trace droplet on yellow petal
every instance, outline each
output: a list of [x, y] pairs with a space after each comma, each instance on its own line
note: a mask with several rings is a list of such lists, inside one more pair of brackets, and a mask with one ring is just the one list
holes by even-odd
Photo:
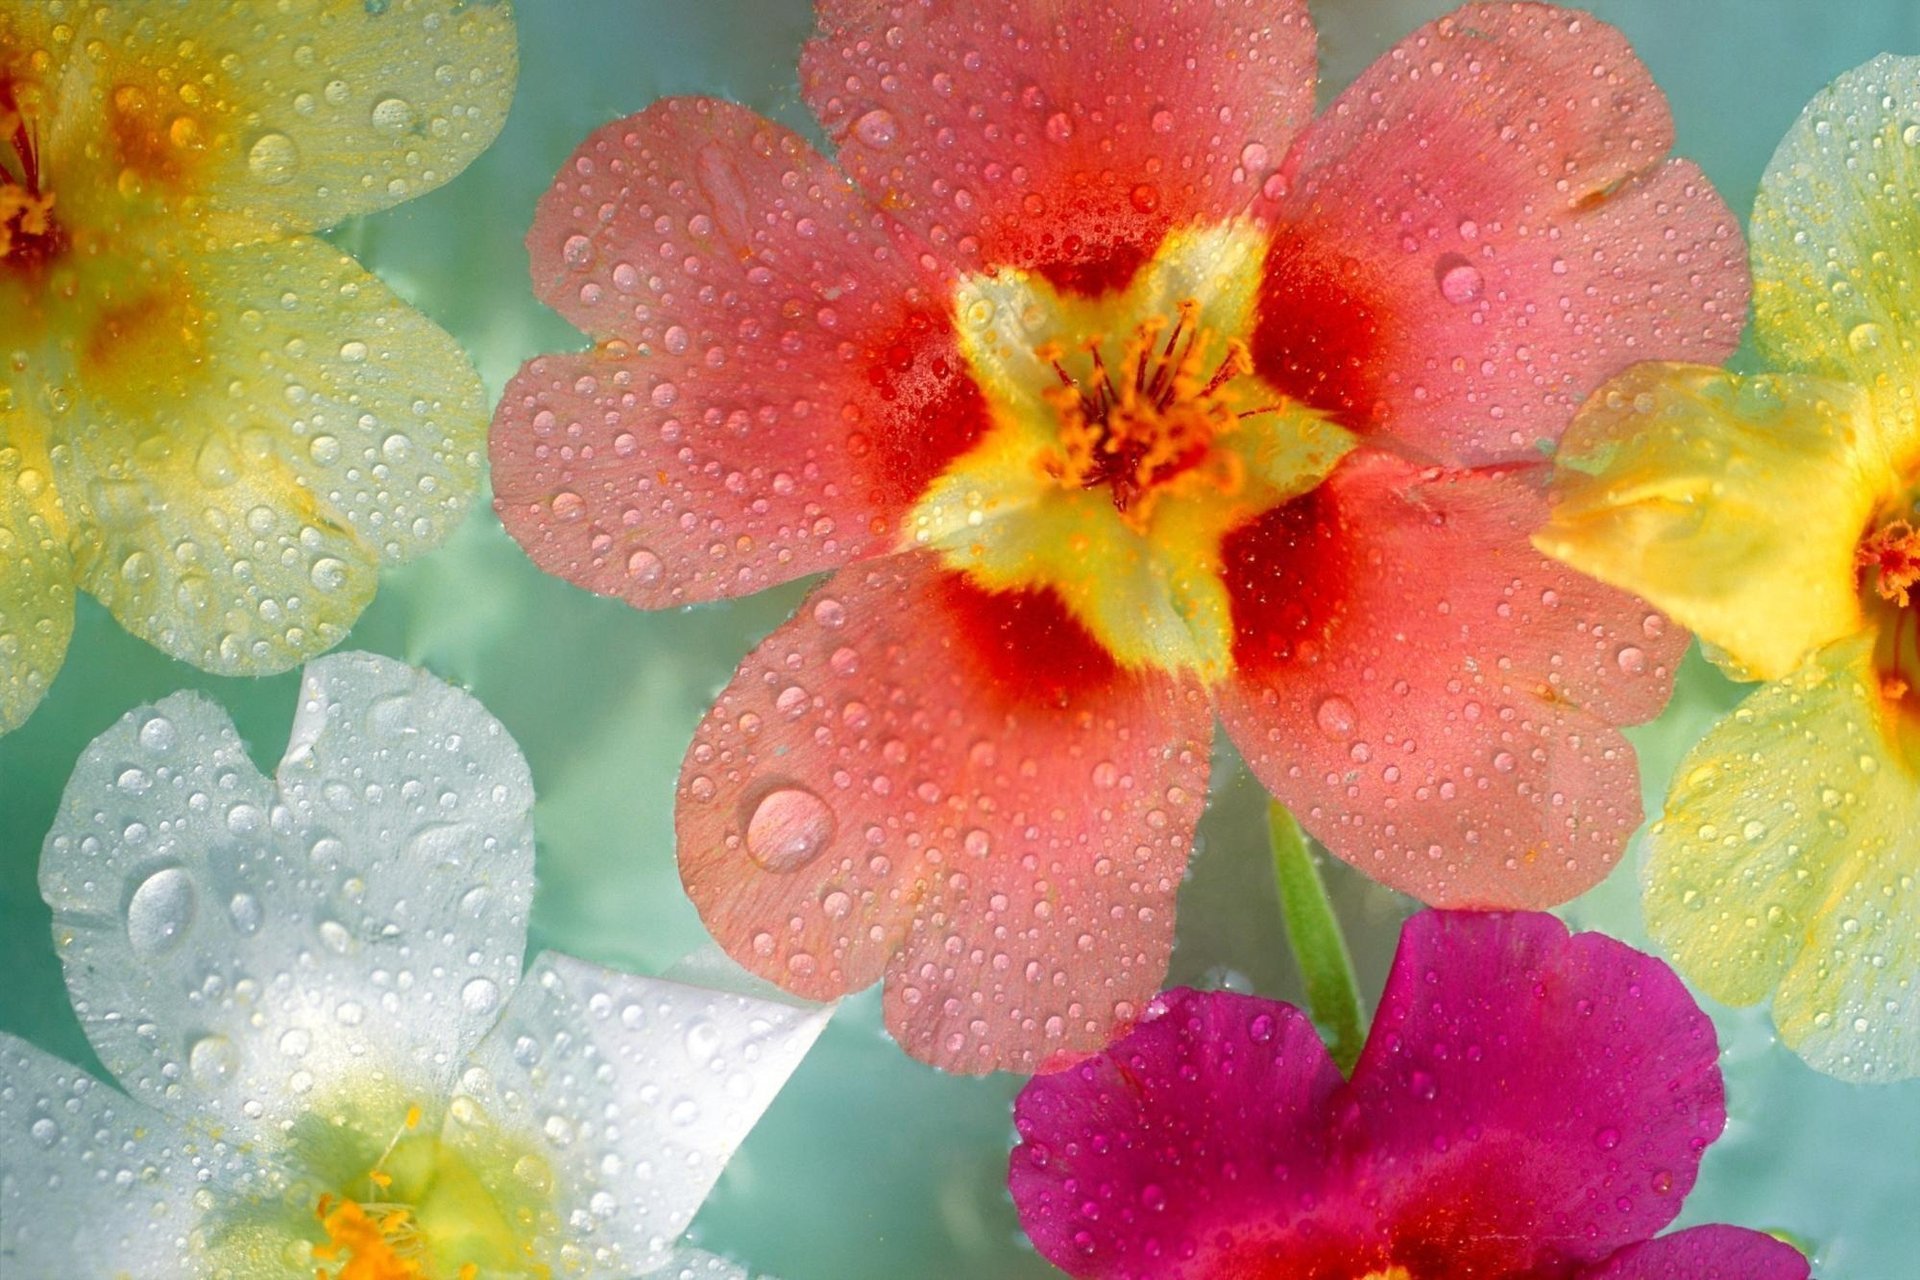
[[1771, 375], [1745, 378], [1700, 366], [1643, 364], [1613, 380], [1587, 402], [1560, 444], [1552, 517], [1533, 539], [1541, 550], [1611, 585], [1636, 593], [1698, 634], [1742, 678], [1774, 679], [1792, 670], [1812, 651], [1863, 627], [1857, 559], [1862, 531], [1903, 489], [1875, 417], [1860, 394], [1846, 385]]

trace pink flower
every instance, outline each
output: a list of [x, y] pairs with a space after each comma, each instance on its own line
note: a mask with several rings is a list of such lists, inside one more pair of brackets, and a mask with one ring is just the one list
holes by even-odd
[[1570, 935], [1549, 915], [1424, 912], [1407, 923], [1375, 1024], [1351, 1079], [1344, 1082], [1305, 1015], [1287, 1004], [1222, 992], [1169, 991], [1130, 1036], [1097, 1058], [1028, 1084], [1015, 1104], [1021, 1143], [1011, 1156], [1010, 1185], [1025, 1228], [1042, 1254], [1074, 1276], [1102, 1280], [1425, 1280], [1806, 1280], [1809, 1268], [1798, 1250], [1754, 1231], [1713, 1225], [1652, 1239], [1678, 1213], [1705, 1150], [1726, 1122], [1714, 1028], [1666, 965], [1599, 934]]
[[1586, 16], [1541, 5], [1477, 5], [1414, 33], [1314, 121], [1314, 41], [1302, 1], [823, 0], [801, 72], [807, 99], [840, 146], [838, 167], [784, 128], [722, 101], [670, 99], [590, 136], [543, 201], [528, 239], [538, 292], [600, 343], [529, 363], [506, 392], [492, 437], [496, 502], [507, 527], [547, 570], [649, 609], [729, 597], [828, 569], [838, 571], [746, 661], [698, 731], [684, 767], [677, 819], [683, 878], [710, 929], [739, 960], [797, 993], [825, 998], [886, 978], [888, 1024], [910, 1053], [954, 1070], [1033, 1069], [1097, 1051], [1160, 988], [1218, 716], [1256, 774], [1337, 854], [1429, 903], [1526, 906], [1564, 900], [1600, 879], [1641, 817], [1632, 752], [1615, 729], [1662, 706], [1684, 637], [1636, 599], [1545, 560], [1526, 540], [1545, 513], [1541, 452], [1589, 389], [1636, 357], [1723, 358], [1746, 314], [1742, 243], [1730, 214], [1693, 165], [1670, 160], [1666, 105], [1620, 35]]

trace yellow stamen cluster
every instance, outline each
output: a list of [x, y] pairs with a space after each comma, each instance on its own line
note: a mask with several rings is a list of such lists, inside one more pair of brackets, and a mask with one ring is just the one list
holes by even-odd
[[[410, 1207], [383, 1199], [393, 1184], [393, 1177], [383, 1167], [405, 1135], [418, 1129], [423, 1118], [420, 1106], [409, 1106], [403, 1124], [366, 1178], [371, 1194], [363, 1201], [323, 1194], [316, 1205], [316, 1215], [328, 1239], [312, 1248], [314, 1259], [326, 1265], [316, 1267], [315, 1280], [434, 1280], [428, 1268], [427, 1243]], [[478, 1266], [470, 1261], [459, 1268], [454, 1280], [479, 1280]]]
[[1250, 353], [1242, 340], [1227, 340], [1225, 355], [1209, 374], [1206, 365], [1217, 336], [1198, 322], [1199, 304], [1188, 299], [1179, 305], [1179, 319], [1163, 342], [1164, 317], [1144, 322], [1124, 347], [1117, 378], [1101, 356], [1102, 337], [1087, 340], [1088, 375], [1077, 380], [1065, 367], [1066, 352], [1055, 342], [1037, 351], [1054, 370], [1061, 384], [1043, 394], [1057, 412], [1059, 449], [1042, 455], [1041, 468], [1064, 488], [1110, 487], [1116, 508], [1136, 528], [1148, 524], [1155, 499], [1172, 487], [1199, 482], [1233, 494], [1245, 482], [1239, 455], [1212, 448], [1216, 439], [1236, 429], [1241, 419], [1264, 410], [1238, 411], [1230, 383], [1253, 369]]
[[1909, 607], [1911, 589], [1920, 579], [1920, 534], [1906, 520], [1893, 520], [1862, 540], [1856, 554], [1856, 563], [1861, 569], [1875, 571], [1875, 587], [1881, 598], [1891, 601], [1901, 608]]
[[9, 184], [0, 187], [0, 260], [12, 253], [14, 232], [27, 237], [45, 236], [50, 231], [52, 224], [50, 215], [54, 204], [54, 194], [36, 195], [18, 186]]

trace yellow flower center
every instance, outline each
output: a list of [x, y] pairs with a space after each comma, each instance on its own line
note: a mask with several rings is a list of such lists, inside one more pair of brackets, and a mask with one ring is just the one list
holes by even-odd
[[1260, 228], [1234, 222], [1173, 230], [1125, 288], [1093, 297], [1058, 288], [1037, 274], [1010, 268], [960, 281], [953, 302], [959, 348], [989, 408], [990, 426], [981, 439], [926, 488], [905, 524], [905, 545], [933, 548], [977, 587], [992, 592], [1047, 590], [1121, 666], [1193, 672], [1205, 679], [1222, 678], [1230, 668], [1233, 632], [1221, 547], [1226, 536], [1272, 507], [1314, 488], [1355, 442], [1318, 410], [1291, 400], [1257, 374], [1250, 348], [1268, 240]]
[[[1042, 469], [1067, 489], [1107, 486], [1114, 506], [1137, 533], [1150, 528], [1152, 507], [1163, 491], [1184, 480], [1200, 480], [1227, 494], [1239, 492], [1245, 477], [1238, 454], [1214, 447], [1216, 440], [1239, 427], [1240, 419], [1259, 410], [1239, 411], [1232, 381], [1252, 371], [1252, 360], [1243, 340], [1221, 338], [1199, 321], [1200, 302], [1183, 298], [1170, 334], [1162, 344], [1159, 335], [1168, 328], [1164, 316], [1143, 321], [1126, 346], [1118, 375], [1105, 364], [1100, 337], [1084, 342], [1084, 369], [1077, 376], [1066, 367], [1068, 357], [1056, 341], [1043, 344], [1035, 353], [1053, 369], [1062, 385], [1043, 394], [1059, 415], [1059, 449], [1042, 455]], [[1209, 371], [1215, 347], [1224, 342], [1225, 353]]]
[[1914, 600], [1913, 590], [1920, 581], [1920, 534], [1905, 517], [1885, 520], [1860, 540], [1854, 556], [1859, 574], [1859, 594], [1864, 615], [1875, 628], [1874, 666], [1886, 719], [1885, 726], [1888, 738], [1900, 747], [1910, 762], [1920, 763], [1920, 600]]
[[522, 1234], [476, 1174], [470, 1160], [433, 1134], [421, 1132], [422, 1109], [413, 1105], [393, 1139], [366, 1173], [338, 1192], [322, 1193], [313, 1210], [325, 1238], [311, 1247], [315, 1280], [478, 1280], [507, 1277], [547, 1280], [551, 1269], [529, 1260]]

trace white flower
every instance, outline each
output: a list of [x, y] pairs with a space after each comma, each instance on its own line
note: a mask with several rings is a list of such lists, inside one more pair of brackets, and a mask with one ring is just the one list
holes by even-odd
[[673, 1246], [730, 1156], [823, 1028], [828, 1012], [617, 973], [566, 956], [543, 954], [522, 974], [533, 867], [530, 776], [514, 741], [474, 699], [397, 661], [345, 653], [309, 665], [288, 749], [273, 781], [258, 773], [222, 710], [191, 693], [131, 713], [93, 743], [74, 770], [39, 873], [76, 1014], [124, 1095], [19, 1040], [0, 1036], [0, 1274], [25, 1278], [439, 1280], [509, 1277], [742, 1277], [735, 1267]]

